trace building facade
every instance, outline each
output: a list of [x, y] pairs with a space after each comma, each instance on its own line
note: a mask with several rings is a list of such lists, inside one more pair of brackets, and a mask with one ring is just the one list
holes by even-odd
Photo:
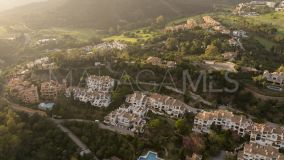
[[272, 83], [275, 84], [282, 86], [284, 86], [284, 72], [276, 72], [270, 73], [269, 71], [265, 71], [263, 75], [263, 76], [267, 81]]
[[241, 136], [250, 135], [250, 142], [264, 146], [269, 146], [273, 147], [277, 149], [284, 147], [284, 128], [277, 126], [273, 126], [266, 124], [261, 124], [255, 123], [248, 119], [244, 116], [240, 115], [236, 115], [229, 111], [225, 110], [217, 110], [219, 111], [207, 112], [202, 112], [197, 114], [194, 120], [194, 124], [193, 131], [201, 133], [210, 133], [211, 131], [210, 127], [214, 124], [221, 127], [226, 130], [231, 130], [240, 135]]
[[153, 113], [161, 115], [166, 115], [171, 117], [176, 118], [180, 117], [184, 115], [186, 111], [186, 105], [180, 101], [168, 96], [165, 96], [155, 93], [146, 94], [141, 92], [134, 92], [134, 93], [126, 97], [125, 104], [118, 109], [112, 112], [107, 116], [105, 118], [104, 122], [108, 125], [116, 126], [125, 129], [129, 130], [136, 133], [144, 133], [144, 128], [146, 124], [146, 119], [147, 113], [151, 110]]
[[64, 91], [64, 85], [62, 85], [55, 81], [51, 80], [52, 81], [48, 81], [41, 83], [40, 94], [41, 94], [41, 98], [47, 100], [52, 100], [56, 99], [59, 94], [63, 89]]
[[238, 160], [284, 160], [284, 158], [282, 154], [276, 149], [270, 146], [262, 146], [257, 144], [251, 143], [249, 143], [244, 145], [244, 150], [238, 153], [238, 157], [237, 155]]
[[39, 100], [38, 87], [32, 84], [28, 81], [24, 80], [24, 77], [22, 76], [20, 77], [15, 77], [13, 78], [9, 81], [7, 87], [8, 85], [9, 94], [14, 97], [23, 102], [27, 104], [34, 104], [39, 102]]

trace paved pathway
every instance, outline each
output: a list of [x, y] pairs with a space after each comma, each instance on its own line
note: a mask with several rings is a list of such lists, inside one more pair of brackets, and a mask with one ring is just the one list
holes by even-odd
[[46, 112], [44, 112], [42, 111], [29, 108], [13, 103], [4, 98], [2, 99], [7, 102], [9, 105], [10, 103], [11, 108], [16, 111], [20, 112], [24, 112], [30, 115], [38, 114], [39, 115], [43, 117], [47, 117], [47, 116]]
[[95, 123], [99, 125], [99, 128], [107, 130], [118, 133], [124, 135], [135, 136], [134, 133], [128, 130], [113, 126], [108, 126], [102, 123], [88, 120], [80, 119], [59, 119], [61, 120], [56, 120], [61, 123], [66, 122], [80, 122], [91, 123]]
[[[60, 130], [67, 134], [70, 139], [80, 148], [80, 155], [90, 154], [91, 152], [91, 151], [76, 135], [71, 131], [67, 128], [62, 125], [61, 123], [62, 121], [50, 118], [49, 118]], [[43, 117], [47, 117], [47, 114], [45, 112], [29, 108], [15, 104], [11, 102], [6, 99], [3, 99], [8, 103], [9, 103], [12, 109], [16, 111], [23, 112], [24, 112], [30, 115], [37, 114]], [[94, 160], [98, 160], [98, 159], [94, 154]]]
[[[92, 154], [90, 153], [92, 153], [90, 149], [77, 137], [74, 133], [67, 128], [62, 125], [61, 123], [62, 121], [54, 119], [49, 119], [54, 122], [59, 129], [63, 132], [68, 135], [68, 136], [80, 149], [80, 155]], [[98, 159], [95, 155], [94, 158], [95, 160], [99, 160]]]
[[247, 51], [246, 50], [243, 45], [239, 37], [237, 41], [240, 47], [243, 51]]

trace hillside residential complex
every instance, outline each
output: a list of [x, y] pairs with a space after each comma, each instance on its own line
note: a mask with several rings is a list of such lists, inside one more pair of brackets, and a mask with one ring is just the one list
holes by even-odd
[[14, 97], [15, 97], [19, 100], [27, 104], [34, 104], [39, 102], [39, 98], [38, 87], [32, 84], [28, 81], [24, 80], [24, 77], [14, 77], [16, 78], [12, 78], [8, 83], [9, 94]]
[[41, 98], [45, 100], [52, 100], [56, 99], [60, 92], [65, 89], [65, 84], [59, 84], [58, 82], [51, 80], [52, 81], [48, 81], [41, 83], [40, 94], [41, 94]]
[[144, 133], [144, 127], [146, 124], [146, 116], [150, 109], [153, 113], [161, 115], [166, 115], [173, 118], [177, 118], [183, 116], [187, 110], [186, 108], [186, 104], [178, 100], [171, 97], [162, 95], [155, 93], [146, 94], [141, 92], [133, 92], [135, 93], [127, 96], [125, 102], [126, 102], [123, 106], [116, 110], [112, 112], [107, 116], [105, 118], [104, 123], [110, 125], [115, 126], [129, 130], [130, 130], [136, 133]]
[[99, 76], [93, 75], [91, 76], [90, 76], [86, 79], [87, 87], [89, 91], [108, 92], [110, 92], [112, 88], [113, 88], [115, 83], [114, 79], [110, 78], [112, 77], [106, 76]]
[[221, 127], [226, 130], [231, 130], [238, 134], [242, 136], [247, 135], [251, 136], [250, 137], [250, 142], [258, 144], [265, 146], [271, 146], [278, 149], [284, 147], [284, 130], [282, 127], [274, 126], [266, 124], [260, 124], [252, 122], [251, 120], [242, 115], [236, 115], [229, 111], [225, 110], [216, 110], [218, 111], [210, 112], [202, 112], [196, 115], [194, 122], [194, 124], [193, 131], [201, 133], [210, 133], [211, 131], [210, 127], [214, 124]]
[[78, 87], [70, 87], [65, 90], [65, 96], [69, 98], [73, 96], [73, 100], [78, 100], [84, 103], [89, 103], [93, 106], [98, 107], [107, 107], [110, 105], [111, 101], [111, 96], [110, 92], [113, 87], [114, 87], [115, 83], [114, 79], [108, 76], [101, 76], [91, 75], [93, 76], [89, 76], [86, 80], [87, 86], [86, 88]]
[[239, 152], [237, 157], [238, 159], [239, 160], [284, 160], [284, 156], [278, 152], [278, 150], [270, 146], [263, 146], [253, 143], [248, 143], [244, 145], [244, 147], [243, 151]]

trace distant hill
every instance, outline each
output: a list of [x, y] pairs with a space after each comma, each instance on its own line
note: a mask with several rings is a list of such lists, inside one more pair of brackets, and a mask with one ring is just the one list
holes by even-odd
[[24, 5], [34, 2], [39, 2], [44, 1], [46, 0], [2, 0], [2, 1], [0, 0], [0, 11], [10, 9], [15, 7]]
[[[72, 27], [94, 27], [100, 29], [105, 29], [111, 27], [111, 26], [135, 24], [143, 23], [160, 15], [163, 15], [167, 18], [171, 18], [180, 17], [186, 15], [204, 12], [212, 10], [213, 3], [220, 2], [221, 0], [50, 0], [47, 2], [43, 2], [35, 3], [13, 9], [0, 14], [0, 24], [8, 23], [17, 23], [19, 22], [27, 24], [28, 26], [38, 28], [67, 26]], [[229, 0], [222, 0], [225, 1]]]

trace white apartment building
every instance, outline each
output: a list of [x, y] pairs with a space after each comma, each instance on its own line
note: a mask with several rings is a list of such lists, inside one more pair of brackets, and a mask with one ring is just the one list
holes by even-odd
[[246, 135], [246, 134], [250, 136], [250, 142], [265, 146], [271, 146], [277, 149], [284, 147], [284, 129], [280, 127], [276, 127], [269, 125], [265, 124], [261, 124], [255, 123], [243, 116], [239, 115], [235, 115], [231, 112], [226, 110], [217, 110], [219, 111], [209, 112], [202, 112], [196, 115], [195, 119], [194, 120], [194, 124], [193, 131], [201, 133], [209, 133], [211, 132], [210, 127], [214, 124], [221, 127], [226, 130], [231, 130], [237, 133], [242, 136]]
[[115, 84], [115, 80], [108, 76], [99, 76], [93, 75], [91, 76], [90, 76], [86, 79], [87, 87], [90, 91], [108, 92], [110, 92], [112, 88], [113, 88]]
[[112, 112], [107, 116], [106, 115], [105, 120], [104, 122], [109, 125], [115, 126], [126, 129], [133, 131], [131, 132], [139, 133], [143, 133], [144, 131], [144, 126], [146, 125], [146, 121], [145, 118], [148, 111], [148, 108], [146, 107], [147, 103], [147, 95], [141, 92], [135, 92], [132, 94], [127, 96], [125, 101], [127, 106], [123, 106], [116, 110]]
[[36, 60], [28, 63], [26, 65], [27, 68], [30, 69], [35, 68], [41, 70], [45, 70], [54, 69], [56, 65], [55, 64], [53, 61], [52, 63], [49, 57], [43, 57], [41, 58]]
[[89, 103], [93, 106], [98, 107], [107, 107], [110, 105], [111, 101], [111, 95], [107, 93], [101, 92], [97, 92], [89, 91], [89, 90], [85, 88], [81, 88], [75, 87], [74, 88], [70, 87], [67, 90], [66, 88], [65, 96], [70, 98], [73, 92], [73, 96], [74, 100], [79, 100], [80, 102]]
[[111, 97], [110, 93], [109, 93], [114, 86], [115, 84], [115, 80], [108, 76], [101, 76], [91, 75], [93, 76], [89, 76], [86, 80], [87, 84], [87, 88], [71, 87], [70, 86], [67, 90], [66, 88], [65, 96], [70, 98], [73, 92], [74, 99], [85, 103], [89, 103], [93, 106], [98, 107], [107, 107], [110, 105], [111, 101]]
[[282, 86], [284, 86], [284, 72], [276, 72], [270, 73], [269, 71], [265, 71], [263, 75], [264, 78], [269, 82]]
[[172, 117], [181, 117], [186, 112], [186, 108], [185, 104], [180, 101], [168, 96], [165, 96], [154, 93], [148, 95], [141, 92], [135, 92], [132, 94], [127, 96], [125, 100], [126, 104], [118, 109], [112, 112], [107, 116], [105, 118], [104, 123], [126, 129], [130, 130], [136, 133], [144, 133], [144, 126], [147, 124], [145, 119], [148, 112], [150, 109], [154, 113], [162, 115], [168, 115]]
[[232, 33], [233, 36], [236, 37], [244, 38], [248, 37], [247, 34], [247, 32], [242, 30], [234, 30]]
[[280, 2], [279, 4], [275, 9], [275, 11], [284, 11], [284, 1]]
[[186, 107], [184, 103], [178, 100], [168, 96], [161, 95], [156, 93], [153, 93], [149, 95], [148, 100], [148, 105], [149, 107], [152, 111], [153, 112], [157, 114], [163, 115], [165, 114], [171, 116], [169, 117], [174, 117], [176, 118], [181, 117], [185, 114], [186, 110]]
[[125, 101], [131, 105], [131, 106], [138, 107], [146, 107], [148, 99], [147, 100], [147, 95], [141, 92], [133, 92], [135, 93], [127, 96]]
[[105, 42], [94, 46], [93, 48], [96, 50], [113, 50], [111, 49], [123, 50], [127, 48], [127, 45], [122, 43], [118, 41], [115, 41], [111, 42]]
[[129, 130], [135, 133], [143, 133], [144, 131], [144, 126], [146, 125], [146, 121], [142, 115], [147, 112], [141, 109], [140, 111], [144, 113], [142, 113], [132, 112], [132, 110], [124, 106], [123, 106], [118, 109], [112, 112], [107, 116], [105, 117], [104, 122], [105, 123], [109, 125], [115, 126], [121, 128]]
[[284, 147], [284, 129], [280, 127], [274, 127], [263, 124], [254, 124], [248, 127], [248, 132], [250, 136], [250, 142], [259, 144], [265, 146], [271, 146], [277, 149]]
[[276, 149], [270, 146], [263, 146], [252, 143], [249, 143], [244, 145], [244, 150], [238, 153], [238, 160], [283, 160], [284, 158], [282, 154]]
[[194, 122], [194, 124], [193, 131], [201, 133], [209, 133], [211, 132], [210, 127], [214, 124], [222, 127], [222, 129], [228, 130], [232, 130], [242, 136], [244, 136], [246, 133], [247, 128], [251, 125], [252, 122], [245, 117], [244, 116], [234, 115], [233, 113], [226, 110], [216, 110], [218, 111], [210, 112], [202, 112], [196, 115]]

